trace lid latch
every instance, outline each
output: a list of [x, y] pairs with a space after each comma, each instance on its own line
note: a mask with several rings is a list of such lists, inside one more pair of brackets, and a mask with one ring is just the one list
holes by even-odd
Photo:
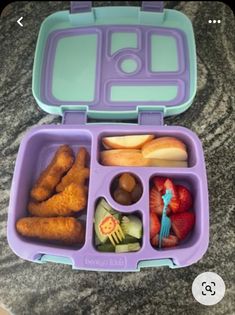
[[78, 24], [81, 25], [95, 24], [95, 17], [94, 13], [92, 9], [92, 1], [71, 1], [70, 6], [70, 16], [69, 16], [71, 24], [75, 26]]
[[165, 13], [164, 9], [164, 5], [163, 1], [143, 1], [142, 4], [141, 8], [139, 12], [139, 18], [140, 24], [149, 25], [153, 24], [152, 23], [160, 25], [164, 22]]
[[[87, 12], [91, 11], [92, 5], [92, 1], [71, 1], [70, 12], [71, 13], [78, 13]], [[142, 11], [160, 12], [164, 12], [163, 11], [164, 6], [163, 1], [142, 1]]]
[[163, 1], [142, 1], [142, 6], [141, 10], [143, 11], [158, 12], [163, 12], [164, 6], [164, 5]]
[[138, 124], [141, 125], [152, 125], [159, 126], [163, 125], [163, 112], [159, 111], [140, 111], [138, 115]]
[[77, 13], [90, 12], [92, 7], [92, 1], [71, 1], [70, 6], [70, 13]]
[[82, 125], [85, 125], [87, 122], [87, 112], [82, 110], [73, 110], [75, 111], [70, 110], [68, 111], [64, 111], [63, 113], [62, 124]]

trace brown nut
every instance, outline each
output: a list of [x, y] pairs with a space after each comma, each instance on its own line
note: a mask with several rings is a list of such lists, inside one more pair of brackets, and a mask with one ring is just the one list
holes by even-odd
[[134, 188], [132, 192], [131, 193], [131, 198], [133, 203], [137, 202], [141, 197], [143, 192], [142, 193], [142, 188], [141, 184], [137, 183]]
[[126, 191], [128, 192], [132, 192], [136, 185], [136, 181], [135, 179], [131, 174], [127, 173], [123, 173], [120, 177], [119, 180], [119, 184], [120, 188], [121, 188]]
[[120, 204], [125, 205], [130, 205], [132, 202], [130, 193], [129, 193], [126, 191], [120, 188], [117, 188], [114, 192], [113, 196], [115, 201]]

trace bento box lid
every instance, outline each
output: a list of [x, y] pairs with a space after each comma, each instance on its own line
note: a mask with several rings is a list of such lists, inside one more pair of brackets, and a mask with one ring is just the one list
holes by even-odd
[[99, 7], [91, 8], [91, 1], [72, 1], [70, 10], [57, 12], [47, 17], [41, 25], [36, 48], [33, 73], [33, 94], [40, 107], [48, 113], [63, 115], [64, 111], [85, 111], [89, 117], [100, 119], [128, 119], [137, 118], [139, 111], [162, 112], [164, 116], [175, 115], [185, 111], [191, 104], [196, 92], [196, 56], [194, 35], [191, 21], [183, 14], [175, 10], [163, 9], [163, 1], [144, 1], [141, 7], [128, 6], [122, 7]]

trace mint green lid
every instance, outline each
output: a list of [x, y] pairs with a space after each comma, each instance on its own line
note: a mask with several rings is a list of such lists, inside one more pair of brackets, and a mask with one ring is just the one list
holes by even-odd
[[161, 111], [165, 116], [178, 114], [186, 110], [191, 104], [196, 92], [196, 59], [194, 35], [191, 22], [185, 15], [175, 10], [166, 9], [160, 12], [145, 11], [138, 7], [98, 7], [86, 12], [73, 13], [69, 11], [61, 11], [47, 17], [41, 26], [36, 49], [33, 73], [33, 94], [40, 107], [48, 113], [62, 115], [64, 111], [75, 110], [86, 110], [89, 117], [100, 119], [133, 119], [137, 117], [139, 111]]

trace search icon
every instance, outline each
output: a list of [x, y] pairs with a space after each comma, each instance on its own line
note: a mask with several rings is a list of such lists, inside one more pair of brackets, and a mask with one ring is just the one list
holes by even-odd
[[206, 285], [205, 290], [212, 293], [212, 289], [210, 285]]
[[214, 305], [220, 302], [223, 298], [224, 297], [226, 288], [225, 289], [225, 284], [222, 278], [217, 274], [213, 272], [206, 272], [199, 274], [194, 280], [192, 286], [192, 294], [196, 301], [203, 305]]

